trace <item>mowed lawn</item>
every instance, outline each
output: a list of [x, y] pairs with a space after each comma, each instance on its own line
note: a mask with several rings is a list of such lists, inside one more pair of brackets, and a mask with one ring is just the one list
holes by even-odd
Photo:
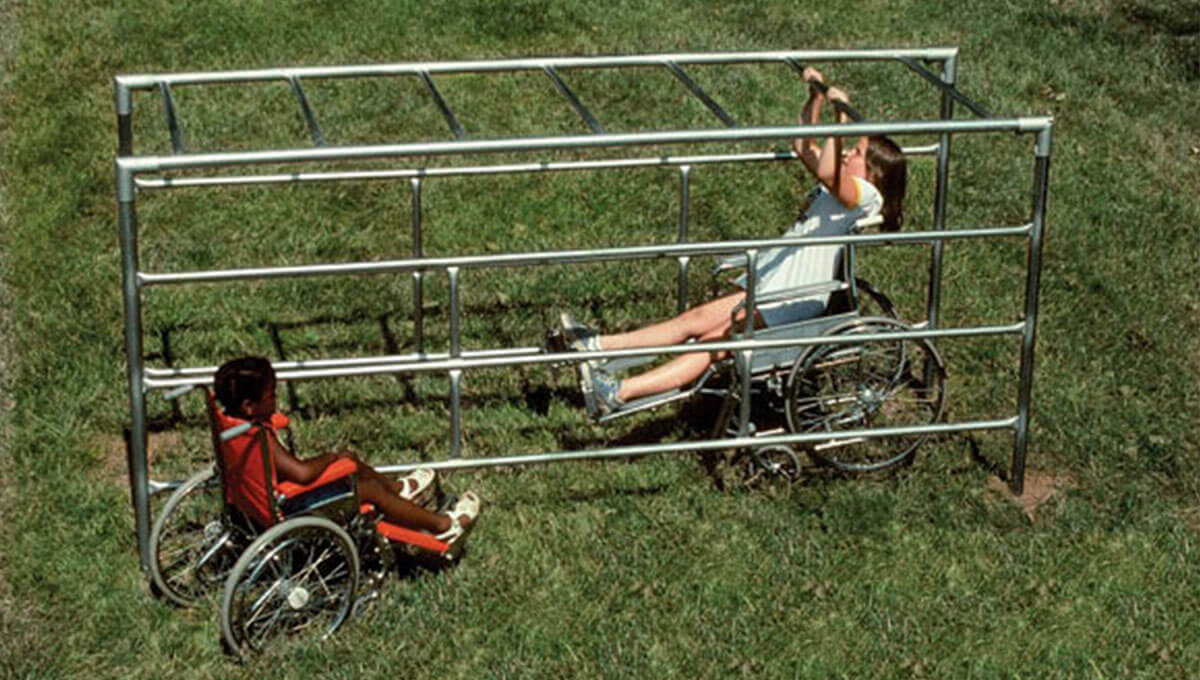
[[[1200, 500], [1197, 196], [1200, 141], [1196, 133], [1200, 3], [1140, 0], [977, 3], [934, 2], [573, 3], [548, 0], [346, 3], [80, 3], [0, 1], [0, 310], [0, 677], [943, 677], [1186, 678], [1200, 669]], [[1029, 460], [1040, 505], [1020, 507], [990, 478], [1011, 451], [1011, 436], [940, 437], [923, 446], [914, 466], [893, 474], [850, 478], [815, 471], [793, 486], [717, 489], [696, 459], [684, 456], [455, 473], [445, 485], [478, 490], [489, 503], [466, 560], [455, 569], [388, 580], [378, 603], [328, 641], [285, 645], [240, 665], [221, 652], [214, 601], [185, 612], [151, 596], [137, 557], [122, 435], [128, 416], [112, 159], [117, 145], [110, 78], [127, 73], [552, 55], [958, 45], [961, 89], [998, 114], [1056, 117]], [[406, 181], [143, 193], [138, 202], [144, 268], [160, 271], [406, 257], [410, 249], [411, 193]], [[384, 276], [154, 289], [146, 296], [146, 353], [153, 364], [212, 365], [241, 352], [298, 358], [379, 354], [412, 341], [410, 279]], [[677, 226], [678, 172], [638, 171], [429, 180], [423, 188], [427, 255], [483, 254], [673, 242]], [[674, 263], [535, 268], [464, 274], [463, 346], [473, 349], [534, 345], [561, 308], [618, 330], [674, 311]], [[568, 370], [476, 370], [465, 377], [465, 455], [487, 456], [691, 438], [709, 414], [670, 408], [603, 428], [586, 422]], [[447, 456], [448, 408], [444, 375], [307, 382], [284, 394], [304, 452], [351, 446], [377, 464]], [[795, 165], [769, 164], [692, 171], [692, 240], [772, 236], [784, 231], [809, 186]], [[286, 87], [250, 87], [176, 93], [187, 150], [305, 146], [308, 132]], [[948, 206], [950, 229], [1020, 224], [1030, 212], [1030, 137], [956, 136]], [[448, 137], [443, 119], [413, 83], [331, 81], [308, 90], [330, 145]], [[581, 122], [541, 75], [438, 80], [472, 138], [585, 133]], [[1011, 323], [1021, 314], [1025, 248], [1017, 241], [947, 245], [943, 325]], [[628, 78], [597, 72], [570, 82], [613, 131], [712, 126], [712, 115], [663, 69]], [[1005, 338], [939, 342], [948, 367], [949, 420], [1007, 417], [1015, 410], [1018, 342]], [[786, 68], [695, 69], [693, 75], [745, 125], [788, 125], [804, 99], [801, 86]], [[938, 97], [898, 63], [823, 66], [869, 119], [933, 118]], [[203, 466], [208, 456], [199, 404], [169, 405], [150, 395], [152, 472], [169, 479]], [[895, 297], [905, 318], [922, 319], [928, 249], [904, 246], [863, 252], [860, 273]], [[934, 162], [911, 160], [907, 228], [930, 227]], [[171, 152], [156, 97], [136, 99], [138, 152]], [[448, 346], [445, 277], [431, 276], [426, 293], [428, 347]], [[693, 264], [690, 298], [704, 299], [709, 261]]]

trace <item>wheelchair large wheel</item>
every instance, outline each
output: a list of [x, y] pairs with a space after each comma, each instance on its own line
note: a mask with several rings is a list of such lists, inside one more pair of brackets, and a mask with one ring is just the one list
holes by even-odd
[[359, 578], [359, 560], [356, 548], [345, 530], [327, 519], [318, 517], [300, 517], [276, 525], [257, 538], [238, 559], [224, 586], [220, 610], [221, 633], [230, 650], [239, 655], [262, 650], [269, 642], [290, 634], [306, 633], [325, 638], [334, 633], [346, 619], [353, 606]]
[[207, 594], [216, 590], [224, 580], [235, 562], [245, 541], [241, 532], [231, 527], [224, 517], [220, 484], [212, 467], [194, 475], [171, 494], [154, 524], [150, 536], [152, 559], [150, 565], [152, 582], [161, 593], [178, 605], [188, 607]]
[[896, 319], [900, 318], [892, 301], [881, 291], [863, 278], [854, 278], [857, 295], [857, 305], [852, 305], [849, 291], [838, 291], [832, 294], [829, 301], [827, 312], [833, 314], [857, 311], [860, 317], [886, 317]]
[[[788, 378], [786, 415], [792, 432], [832, 432], [856, 429], [916, 426], [934, 423], [941, 419], [945, 392], [945, 369], [940, 357], [927, 339], [897, 339], [814, 346], [798, 358]], [[807, 450], [814, 459], [842, 470], [859, 472], [880, 470], [912, 460], [917, 448], [928, 438], [928, 434], [909, 434], [878, 438], [857, 438], [833, 440], [812, 446]], [[905, 324], [890, 318], [860, 318], [831, 329], [828, 335], [853, 335], [880, 334], [910, 330]]]

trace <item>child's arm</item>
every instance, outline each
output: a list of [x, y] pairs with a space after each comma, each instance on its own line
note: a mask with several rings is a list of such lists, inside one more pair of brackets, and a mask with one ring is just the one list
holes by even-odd
[[[799, 117], [799, 125], [812, 125], [818, 122], [825, 97], [823, 90], [812, 84], [812, 80], [823, 84], [823, 75], [816, 69], [808, 67], [803, 70], [802, 78], [809, 83], [809, 96]], [[815, 138], [807, 137], [793, 140], [793, 149], [807, 169], [816, 176], [821, 156]]]
[[[824, 142], [817, 168], [814, 173], [817, 177], [838, 199], [846, 207], [855, 207], [860, 202], [860, 190], [853, 176], [842, 172], [842, 137], [830, 137]], [[839, 101], [848, 104], [849, 100], [844, 91], [835, 87], [829, 87], [827, 96], [831, 102]], [[837, 122], [841, 125], [849, 120], [848, 116], [840, 106], [837, 110]]]
[[272, 435], [268, 439], [278, 477], [282, 480], [302, 484], [307, 484], [317, 479], [325, 469], [337, 459], [338, 455], [327, 452], [313, 458], [302, 460], [297, 458], [285, 447], [276, 441]]

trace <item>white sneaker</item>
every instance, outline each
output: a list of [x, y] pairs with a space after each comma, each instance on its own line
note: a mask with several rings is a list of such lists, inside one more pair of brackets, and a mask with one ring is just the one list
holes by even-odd
[[560, 318], [563, 336], [569, 349], [573, 351], [601, 351], [598, 339], [599, 333], [594, 329], [576, 321], [569, 312], [562, 312]]

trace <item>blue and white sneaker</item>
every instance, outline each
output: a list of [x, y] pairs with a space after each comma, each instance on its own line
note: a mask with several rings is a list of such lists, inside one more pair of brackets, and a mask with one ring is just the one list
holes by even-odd
[[619, 397], [620, 380], [614, 377], [605, 371], [591, 366], [589, 362], [580, 362], [578, 366], [581, 390], [583, 394], [588, 415], [593, 420], [597, 420], [602, 417], [620, 409], [624, 403]]
[[592, 371], [594, 399], [596, 411], [592, 418], [598, 418], [620, 410], [625, 405], [618, 395], [620, 389], [621, 381], [605, 371], [601, 370]]

